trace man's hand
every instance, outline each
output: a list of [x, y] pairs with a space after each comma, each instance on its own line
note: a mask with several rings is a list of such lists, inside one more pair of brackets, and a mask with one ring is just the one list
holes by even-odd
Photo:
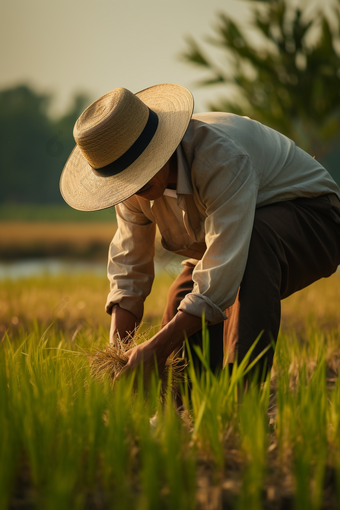
[[111, 321], [110, 336], [110, 344], [116, 344], [116, 337], [117, 331], [121, 339], [123, 340], [129, 336], [133, 336], [135, 328], [138, 326], [139, 322], [135, 316], [130, 312], [122, 308], [118, 305], [114, 305], [112, 309]]
[[155, 367], [155, 360], [157, 363], [159, 376], [163, 372], [165, 365], [167, 359], [173, 351], [177, 351], [181, 346], [185, 338], [185, 334], [188, 337], [202, 328], [202, 319], [182, 311], [179, 311], [171, 321], [155, 335], [149, 340], [129, 350], [126, 354], [129, 358], [128, 362], [119, 375], [119, 379], [122, 375], [129, 374], [142, 363], [144, 364], [144, 373], [147, 374]]

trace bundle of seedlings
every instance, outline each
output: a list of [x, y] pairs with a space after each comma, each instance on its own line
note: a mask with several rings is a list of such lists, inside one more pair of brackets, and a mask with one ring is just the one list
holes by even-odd
[[[127, 354], [130, 349], [146, 340], [149, 332], [143, 333], [136, 332], [123, 340], [122, 340], [117, 332], [114, 339], [114, 343], [107, 345], [102, 349], [97, 349], [94, 353], [89, 355], [90, 361], [90, 372], [92, 377], [102, 383], [107, 377], [113, 385], [124, 367], [126, 366], [129, 358]], [[170, 390], [175, 398], [180, 394], [179, 386], [185, 379], [185, 369], [187, 364], [183, 358], [173, 354], [167, 359], [163, 373], [160, 374], [161, 390], [160, 396], [162, 401], [165, 401], [167, 392]], [[151, 374], [146, 371], [143, 373], [144, 387], [147, 389]]]

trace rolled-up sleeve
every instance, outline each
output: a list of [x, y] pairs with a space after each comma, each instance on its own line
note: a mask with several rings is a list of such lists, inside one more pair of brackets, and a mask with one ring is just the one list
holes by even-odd
[[197, 264], [193, 272], [194, 287], [192, 292], [186, 295], [180, 304], [179, 309], [196, 316], [201, 316], [203, 312], [207, 321], [213, 324], [226, 320], [225, 310], [234, 303], [246, 266], [255, 213], [258, 186], [251, 162], [247, 155], [239, 155], [224, 164], [217, 165], [206, 172], [206, 179], [202, 178], [202, 171], [197, 187], [202, 202], [206, 208], [205, 237], [207, 248], [202, 258]]
[[118, 228], [109, 248], [107, 273], [110, 284], [110, 289], [105, 308], [107, 313], [111, 314], [113, 305], [117, 304], [134, 314], [139, 322], [143, 315], [145, 298], [149, 295], [154, 278], [155, 228], [155, 224], [147, 218], [138, 206], [138, 201], [132, 197], [116, 207], [117, 224]]

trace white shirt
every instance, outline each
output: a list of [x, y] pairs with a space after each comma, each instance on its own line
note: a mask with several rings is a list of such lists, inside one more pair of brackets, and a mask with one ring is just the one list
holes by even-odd
[[177, 201], [167, 193], [152, 203], [135, 195], [116, 207], [118, 229], [110, 246], [108, 266], [108, 276], [111, 287], [105, 309], [109, 314], [113, 304], [118, 303], [140, 319], [143, 313], [143, 303], [151, 288], [154, 276], [153, 260], [154, 254], [155, 226], [157, 224], [161, 233], [163, 246], [172, 252], [195, 259], [196, 266], [193, 272], [194, 289], [182, 300], [179, 309], [200, 317], [204, 310], [206, 319], [211, 323], [218, 323], [226, 318], [224, 311], [234, 303], [245, 268], [256, 208], [272, 203], [303, 197], [314, 197], [334, 192], [340, 199], [340, 189], [322, 165], [296, 146], [294, 142], [276, 131], [248, 118], [226, 113], [205, 113], [194, 115], [177, 151], [178, 178], [177, 183]]

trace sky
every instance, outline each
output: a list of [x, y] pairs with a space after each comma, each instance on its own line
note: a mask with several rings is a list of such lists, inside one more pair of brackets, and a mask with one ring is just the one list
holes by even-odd
[[199, 41], [207, 35], [212, 35], [218, 12], [224, 11], [243, 21], [249, 11], [243, 0], [110, 0], [2, 0], [0, 10], [0, 47], [1, 55], [0, 90], [22, 83], [29, 83], [40, 92], [52, 92], [56, 97], [54, 108], [57, 113], [66, 108], [73, 93], [78, 90], [87, 91], [93, 100], [116, 87], [125, 87], [134, 92], [156, 84], [168, 82], [178, 83], [187, 87], [194, 93], [197, 111], [202, 111], [208, 100], [216, 94], [217, 89], [198, 88], [195, 83], [204, 75], [193, 67], [180, 61], [179, 55], [186, 49], [185, 37], [192, 36]]
[[[180, 55], [186, 48], [186, 37], [191, 36], [202, 44], [206, 37], [213, 35], [219, 11], [225, 12], [246, 27], [249, 22], [249, 2], [241, 0], [41, 0], [2, 0], [0, 10], [0, 48], [1, 54], [0, 89], [28, 82], [39, 92], [49, 92], [55, 95], [54, 114], [58, 115], [70, 105], [72, 95], [77, 91], [86, 91], [93, 101], [115, 87], [125, 87], [134, 92], [156, 84], [168, 82], [177, 83], [188, 87], [194, 94], [196, 112], [206, 110], [209, 101], [214, 101], [223, 92], [221, 87], [205, 88], [195, 85], [205, 74], [180, 59]], [[299, 3], [323, 3], [325, 0], [295, 0]], [[215, 58], [223, 58], [217, 53]]]

